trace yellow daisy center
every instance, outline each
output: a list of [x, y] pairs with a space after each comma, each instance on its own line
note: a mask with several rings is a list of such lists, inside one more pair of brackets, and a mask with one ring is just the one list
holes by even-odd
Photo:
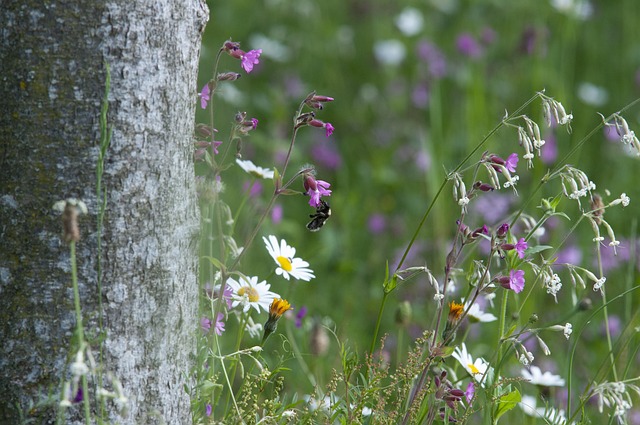
[[238, 295], [243, 296], [246, 294], [250, 302], [258, 302], [260, 298], [259, 293], [255, 288], [247, 286], [243, 286], [245, 287], [241, 287], [238, 291]]
[[276, 260], [280, 265], [281, 268], [286, 271], [289, 272], [293, 269], [292, 268], [291, 260], [287, 258], [282, 256], [278, 256]]
[[473, 364], [471, 363], [469, 363], [468, 366], [471, 371], [474, 375], [480, 373], [479, 369]]

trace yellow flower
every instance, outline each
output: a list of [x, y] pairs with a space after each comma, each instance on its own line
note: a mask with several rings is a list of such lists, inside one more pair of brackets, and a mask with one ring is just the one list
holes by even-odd
[[287, 311], [291, 309], [290, 303], [284, 299], [276, 298], [272, 302], [269, 308], [269, 317], [267, 321], [264, 326], [263, 343], [270, 334], [274, 332], [277, 328], [277, 322], [283, 314]]
[[462, 304], [457, 303], [453, 300], [449, 305], [449, 309], [448, 320], [451, 322], [457, 322], [460, 318], [462, 314], [464, 309], [464, 305]]
[[270, 320], [277, 320], [287, 311], [291, 309], [291, 305], [288, 301], [283, 299], [278, 298], [274, 299], [269, 308], [269, 312]]

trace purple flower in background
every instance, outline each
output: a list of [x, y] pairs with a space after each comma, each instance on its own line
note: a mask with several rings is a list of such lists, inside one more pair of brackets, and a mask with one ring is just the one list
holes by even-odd
[[488, 193], [475, 199], [472, 205], [473, 210], [481, 215], [484, 221], [490, 224], [493, 224], [504, 218], [508, 213], [509, 208], [511, 204], [512, 195], [506, 195], [495, 192], [493, 193]]
[[241, 65], [244, 70], [249, 73], [253, 70], [254, 66], [259, 63], [259, 58], [262, 52], [262, 48], [257, 50], [251, 50], [243, 55], [241, 61]]
[[211, 99], [210, 98], [210, 92], [209, 83], [207, 82], [200, 92], [200, 96], [201, 106], [202, 109], [206, 109], [208, 103]]
[[490, 27], [484, 27], [482, 31], [481, 36], [481, 40], [485, 45], [489, 45], [494, 43], [497, 37], [497, 33]]
[[413, 89], [411, 96], [412, 102], [415, 107], [423, 109], [427, 108], [429, 104], [430, 95], [428, 87], [426, 84], [417, 84]]
[[430, 76], [437, 79], [441, 78], [445, 76], [447, 67], [445, 57], [438, 47], [426, 40], [422, 40], [418, 43], [417, 50], [417, 54], [419, 59], [428, 64], [428, 71]]
[[295, 316], [295, 326], [299, 329], [302, 325], [302, 319], [306, 316], [307, 310], [306, 306], [302, 306], [298, 311]]
[[210, 417], [212, 413], [212, 406], [209, 404], [207, 404], [206, 407], [206, 412], [205, 412], [207, 417]]
[[475, 59], [482, 55], [482, 48], [476, 40], [471, 34], [467, 33], [461, 33], [457, 38], [456, 42], [456, 46], [459, 52], [467, 57]]
[[522, 33], [520, 41], [519, 50], [523, 53], [531, 56], [537, 53], [540, 56], [545, 56], [547, 49], [547, 41], [549, 34], [548, 28], [537, 28], [529, 26]]
[[315, 162], [320, 164], [329, 169], [337, 169], [341, 167], [342, 163], [342, 159], [339, 153], [336, 148], [335, 144], [323, 142], [313, 144], [311, 150], [311, 154], [315, 161]]
[[368, 223], [368, 228], [371, 233], [376, 234], [380, 234], [385, 230], [386, 226], [386, 219], [384, 215], [379, 213], [374, 213], [369, 216]]
[[[608, 325], [609, 331], [612, 337], [613, 338], [617, 338], [620, 334], [623, 326], [620, 317], [616, 315], [610, 315], [608, 319]], [[601, 329], [600, 331], [603, 338], [606, 334], [606, 326], [604, 322], [601, 325]]]
[[274, 224], [279, 224], [281, 221], [283, 217], [283, 208], [281, 204], [276, 204], [273, 208], [271, 214], [271, 219]]
[[553, 164], [556, 160], [558, 155], [557, 143], [556, 138], [554, 134], [548, 134], [545, 139], [545, 143], [541, 149], [541, 160], [545, 165], [549, 165]]
[[580, 266], [582, 262], [582, 252], [576, 245], [571, 245], [564, 248], [558, 252], [556, 264], [570, 264]]
[[253, 198], [257, 197], [261, 194], [263, 189], [263, 185], [257, 180], [253, 180], [255, 181], [246, 181], [243, 185], [243, 191], [249, 191], [249, 196]]
[[[617, 256], [615, 250], [611, 247], [606, 245], [602, 246], [600, 250], [603, 273], [606, 275], [608, 272], [619, 267], [630, 259], [629, 250], [624, 248], [629, 247], [629, 240], [622, 239], [617, 251]], [[597, 268], [598, 266], [597, 256], [594, 256], [592, 262], [593, 266]]]

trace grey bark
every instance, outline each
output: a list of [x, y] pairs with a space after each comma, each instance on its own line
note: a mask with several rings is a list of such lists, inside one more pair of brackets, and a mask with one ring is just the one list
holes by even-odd
[[[103, 368], [119, 379], [129, 400], [128, 417], [121, 418], [112, 402], [107, 404], [106, 418], [112, 423], [191, 423], [189, 400], [184, 390], [194, 352], [197, 323], [197, 236], [198, 218], [192, 164], [192, 134], [196, 100], [196, 77], [202, 30], [208, 18], [208, 10], [201, 0], [118, 0], [102, 3], [84, 0], [2, 0], [0, 14], [0, 423], [19, 423], [24, 420], [50, 424], [55, 417], [61, 380], [68, 377], [75, 321], [68, 245], [61, 241], [61, 219], [50, 207], [59, 200], [74, 196], [86, 202], [90, 213], [80, 219], [82, 238], [77, 245], [78, 273], [84, 320], [95, 358], [100, 358], [99, 334], [104, 331]], [[105, 61], [111, 66], [111, 89], [109, 95], [109, 124], [113, 126], [113, 137], [106, 158], [103, 185], [108, 200], [102, 236], [97, 234], [96, 164], [98, 160], [99, 116], [105, 81]], [[101, 237], [104, 250], [100, 269], [96, 255], [97, 241]], [[102, 277], [102, 294], [97, 287], [99, 269]], [[98, 328], [101, 300], [103, 328]], [[44, 404], [50, 391], [55, 397]]]

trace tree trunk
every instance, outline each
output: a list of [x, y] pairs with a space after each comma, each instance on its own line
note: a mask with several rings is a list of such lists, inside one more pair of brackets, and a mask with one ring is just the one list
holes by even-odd
[[[0, 423], [15, 423], [34, 418], [36, 423], [52, 423], [57, 412], [63, 380], [69, 379], [69, 366], [78, 348], [72, 337], [76, 325], [68, 245], [61, 240], [61, 221], [51, 208], [56, 201], [72, 197], [85, 201], [90, 213], [80, 218], [81, 239], [77, 244], [78, 281], [86, 335], [104, 379], [103, 386], [109, 386], [108, 372], [119, 380], [128, 399], [128, 416], [122, 418], [113, 402], [107, 402], [104, 418], [113, 423], [153, 423], [158, 417], [167, 424], [191, 423], [189, 398], [183, 389], [189, 378], [197, 327], [197, 242], [198, 219], [192, 158], [192, 136], [197, 90], [195, 86], [202, 30], [209, 16], [202, 0], [116, 0], [106, 3], [83, 0], [24, 1], [4, 0], [0, 9], [0, 252]], [[96, 194], [100, 131], [100, 109], [105, 90], [105, 62], [111, 69], [108, 122], [113, 129], [111, 144], [106, 153], [102, 186], [107, 199], [102, 236], [96, 232], [100, 206]], [[95, 392], [98, 381], [90, 376], [91, 407], [96, 412]], [[66, 413], [77, 419], [82, 406], [73, 405]], [[102, 258], [97, 257], [99, 239], [102, 243]]]

